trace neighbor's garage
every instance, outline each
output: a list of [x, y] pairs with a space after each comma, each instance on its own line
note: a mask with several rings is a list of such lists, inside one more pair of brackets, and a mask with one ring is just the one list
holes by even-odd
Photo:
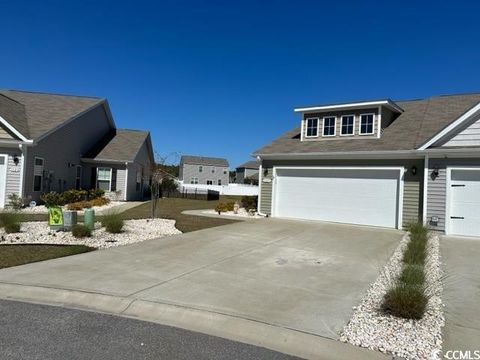
[[402, 191], [402, 180], [403, 168], [274, 168], [273, 198], [273, 216], [277, 217], [326, 221], [397, 228], [400, 221], [399, 217], [401, 213], [400, 206], [401, 202], [400, 195]]
[[470, 236], [480, 236], [480, 169], [449, 169], [449, 177], [450, 181], [447, 184], [447, 219], [446, 234]]

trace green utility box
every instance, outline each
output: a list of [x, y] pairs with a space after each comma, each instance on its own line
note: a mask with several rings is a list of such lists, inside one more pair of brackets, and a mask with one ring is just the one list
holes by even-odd
[[91, 230], [94, 230], [95, 218], [95, 213], [93, 209], [89, 208], [84, 210], [84, 225]]

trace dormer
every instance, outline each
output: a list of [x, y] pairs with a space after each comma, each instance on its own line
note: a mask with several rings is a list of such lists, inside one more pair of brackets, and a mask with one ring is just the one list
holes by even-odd
[[353, 139], [380, 138], [383, 130], [391, 124], [403, 111], [399, 106], [389, 99], [382, 100], [359, 102], [302, 107], [294, 109], [294, 111], [301, 114], [301, 141], [325, 141], [339, 139], [344, 139], [349, 137]]

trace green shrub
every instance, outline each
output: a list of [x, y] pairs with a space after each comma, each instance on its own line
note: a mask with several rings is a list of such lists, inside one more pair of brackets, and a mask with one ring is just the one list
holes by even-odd
[[88, 191], [88, 200], [99, 198], [104, 196], [105, 195], [105, 191], [102, 189], [92, 189]]
[[227, 211], [232, 211], [234, 210], [235, 202], [227, 202], [226, 205]]
[[87, 199], [88, 195], [88, 191], [84, 190], [82, 190], [71, 189], [65, 191], [61, 194], [64, 203], [67, 204], [83, 201]]
[[8, 197], [8, 202], [7, 206], [11, 208], [16, 211], [17, 211], [23, 208], [24, 204], [24, 199], [19, 196], [15, 193], [11, 193]]
[[241, 200], [242, 207], [246, 209], [247, 211], [250, 210], [257, 210], [258, 198], [258, 196], [243, 196]]
[[90, 237], [91, 235], [91, 231], [89, 228], [82, 224], [77, 224], [72, 226], [72, 234], [75, 238], [79, 238]]
[[402, 318], [413, 319], [421, 319], [423, 316], [428, 303], [428, 298], [423, 286], [413, 285], [408, 285], [398, 281], [398, 284], [391, 289], [385, 294], [383, 303], [382, 304], [382, 309], [385, 313]]
[[226, 203], [218, 203], [216, 207], [215, 206], [215, 211], [219, 214], [223, 213], [221, 212], [226, 212], [228, 211], [228, 207]]
[[40, 198], [44, 202], [47, 207], [60, 206], [64, 205], [65, 203], [63, 197], [60, 193], [53, 191], [50, 192], [42, 194]]
[[20, 218], [18, 214], [14, 212], [4, 212], [0, 213], [0, 226], [4, 228], [6, 233], [14, 233], [19, 232], [21, 227], [20, 222]]
[[102, 226], [104, 226], [107, 232], [112, 233], [121, 233], [123, 229], [124, 223], [124, 221], [121, 215], [115, 212], [111, 212], [104, 215], [101, 219]]

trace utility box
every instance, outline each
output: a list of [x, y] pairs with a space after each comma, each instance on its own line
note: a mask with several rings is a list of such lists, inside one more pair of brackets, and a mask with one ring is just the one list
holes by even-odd
[[91, 230], [94, 230], [95, 218], [95, 213], [93, 209], [89, 208], [84, 210], [84, 225]]
[[64, 229], [70, 231], [74, 225], [78, 224], [77, 223], [78, 216], [77, 211], [64, 211], [63, 213], [63, 217]]

